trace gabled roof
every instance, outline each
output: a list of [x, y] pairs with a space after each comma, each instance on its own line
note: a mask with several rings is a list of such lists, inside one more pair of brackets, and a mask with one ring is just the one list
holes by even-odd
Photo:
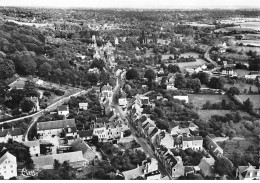
[[62, 106], [58, 106], [57, 109], [59, 111], [68, 111], [68, 106], [66, 105], [60, 105]]
[[18, 128], [2, 129], [4, 128], [0, 129], [0, 137], [5, 137], [9, 132], [11, 136], [18, 136], [23, 134], [21, 129], [19, 128]]
[[89, 161], [91, 161], [95, 158], [96, 154], [95, 153], [89, 145], [80, 138], [77, 138], [71, 145], [73, 149], [73, 150], [78, 151], [82, 151], [82, 154], [83, 152], [85, 158]]
[[141, 167], [138, 167], [134, 169], [122, 172], [123, 176], [124, 174], [125, 179], [129, 180], [137, 178], [138, 176], [142, 176], [144, 174], [143, 172], [143, 168], [144, 170], [143, 166], [139, 166]]
[[200, 136], [196, 136], [192, 137], [183, 137], [183, 141], [192, 141], [199, 140], [203, 141], [203, 138]]
[[18, 163], [16, 161], [16, 157], [8, 152], [6, 152], [0, 159], [0, 166], [5, 160], [9, 160], [13, 163]]
[[44, 122], [38, 122], [37, 125], [37, 131], [43, 130], [60, 129], [65, 128], [69, 128], [67, 127], [71, 128], [75, 127], [76, 129], [75, 119], [65, 119], [63, 120], [52, 121]]
[[165, 156], [165, 160], [170, 164], [172, 168], [175, 167], [178, 162], [177, 161], [173, 155], [169, 153], [168, 152]]
[[101, 89], [101, 91], [108, 90], [108, 91], [112, 91], [112, 87], [108, 84], [106, 85], [104, 85]]
[[91, 137], [93, 134], [93, 130], [82, 130], [84, 131], [79, 131], [77, 132], [79, 136], [79, 137], [83, 138], [84, 137]]
[[77, 152], [72, 152], [59, 154], [55, 154], [42, 156], [36, 157], [32, 157], [32, 159], [36, 167], [39, 167], [50, 166], [54, 164], [54, 160], [56, 159], [57, 160], [61, 163], [63, 163], [65, 161], [69, 161], [70, 163], [77, 162], [86, 161], [83, 156], [82, 151], [75, 151]]

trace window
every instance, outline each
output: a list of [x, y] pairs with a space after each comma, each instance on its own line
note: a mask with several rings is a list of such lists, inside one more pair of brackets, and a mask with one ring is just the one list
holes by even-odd
[[13, 170], [11, 170], [11, 173], [13, 173]]
[[13, 168], [13, 165], [10, 165], [11, 168]]
[[6, 169], [6, 166], [3, 166], [3, 169]]
[[6, 173], [6, 171], [3, 172]]

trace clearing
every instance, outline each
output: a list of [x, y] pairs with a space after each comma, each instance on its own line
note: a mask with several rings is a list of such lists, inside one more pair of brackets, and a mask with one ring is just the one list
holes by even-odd
[[239, 98], [243, 101], [245, 101], [249, 98], [252, 103], [253, 101], [254, 108], [256, 109], [260, 109], [260, 95], [239, 95]]

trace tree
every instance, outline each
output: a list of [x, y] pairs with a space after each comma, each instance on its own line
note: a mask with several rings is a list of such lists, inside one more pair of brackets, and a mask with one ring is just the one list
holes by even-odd
[[236, 135], [236, 131], [232, 129], [231, 129], [228, 134], [229, 138], [231, 139], [235, 137]]
[[153, 71], [155, 70], [149, 69], [147, 70], [146, 71], [144, 77], [148, 79], [149, 82], [152, 82], [156, 77], [156, 73]]
[[99, 78], [97, 74], [93, 73], [88, 73], [87, 77], [89, 81], [89, 83], [90, 81], [92, 85], [96, 85], [99, 80]]
[[91, 66], [89, 67], [94, 68], [95, 67], [99, 69], [100, 71], [103, 70], [104, 66], [105, 68], [105, 64], [103, 60], [99, 59], [95, 59], [91, 64]]
[[35, 97], [39, 97], [39, 93], [37, 91], [35, 83], [29, 80], [28, 80], [26, 82], [25, 80], [24, 90], [24, 94], [28, 97], [32, 97], [30, 96]]
[[235, 95], [239, 95], [240, 93], [239, 89], [236, 87], [230, 87], [228, 91], [228, 94], [232, 96]]
[[170, 64], [168, 66], [168, 71], [171, 73], [181, 72], [179, 66], [175, 64], [174, 65]]
[[220, 77], [221, 78], [212, 77], [209, 82], [208, 85], [210, 87], [216, 89], [223, 89], [223, 88], [225, 84], [225, 80], [224, 79]]
[[196, 79], [192, 79], [191, 82], [191, 89], [193, 89], [195, 93], [199, 93], [200, 92], [201, 84], [200, 80], [197, 78]]
[[202, 72], [198, 72], [198, 73], [194, 75], [194, 77], [199, 78], [199, 79], [201, 83], [202, 84], [206, 84], [207, 85], [208, 84], [210, 75], [208, 73]]
[[25, 95], [24, 90], [18, 89], [14, 89], [16, 88], [12, 89], [7, 95], [7, 99], [8, 98], [5, 102], [7, 106], [8, 107], [12, 109], [18, 107], [18, 106], [24, 97]]
[[40, 65], [39, 69], [39, 73], [40, 75], [45, 77], [45, 78], [49, 75], [52, 70], [52, 67], [49, 63], [45, 62], [44, 63]]
[[16, 55], [14, 61], [16, 70], [19, 74], [32, 75], [33, 75], [36, 69], [36, 65], [37, 66], [34, 60], [34, 58], [32, 54], [27, 52], [22, 52], [22, 54], [20, 54]]
[[247, 99], [247, 100], [243, 102], [245, 112], [246, 111], [251, 112], [252, 111], [254, 107], [252, 101], [251, 103], [250, 98]]
[[126, 79], [128, 80], [135, 79], [139, 79], [139, 74], [137, 70], [133, 68], [129, 69], [126, 73]]
[[7, 83], [1, 80], [0, 81], [0, 98], [4, 99], [6, 95], [7, 94], [9, 89], [10, 89], [9, 85], [5, 84]]
[[231, 162], [225, 157], [219, 157], [221, 158], [217, 158], [214, 164], [214, 167], [217, 173], [221, 176], [225, 175], [229, 175], [232, 174], [233, 170], [233, 166]]
[[177, 73], [176, 76], [174, 86], [178, 88], [178, 89], [182, 89], [186, 87], [186, 81], [183, 74], [179, 73]]
[[57, 159], [54, 160], [54, 165], [53, 166], [55, 170], [59, 170], [61, 166], [61, 165]]
[[34, 104], [31, 100], [24, 99], [23, 101], [22, 99], [20, 106], [21, 104], [21, 108], [23, 112], [27, 112], [27, 113], [31, 111], [35, 105]]
[[15, 67], [13, 61], [5, 59], [5, 60], [1, 58], [0, 59], [0, 80], [5, 80], [3, 79], [11, 78], [15, 72]]
[[204, 109], [208, 110], [206, 109], [212, 109], [212, 105], [210, 101], [206, 101], [206, 102], [202, 107], [202, 109], [206, 110]]

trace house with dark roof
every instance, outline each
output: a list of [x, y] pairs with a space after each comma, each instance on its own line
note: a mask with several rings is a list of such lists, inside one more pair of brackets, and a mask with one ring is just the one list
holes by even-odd
[[208, 149], [210, 153], [216, 157], [219, 157], [223, 155], [223, 149], [216, 144], [209, 136], [206, 136], [204, 140], [206, 148]]
[[65, 117], [65, 118], [69, 116], [69, 106], [67, 105], [62, 105], [57, 107], [58, 115], [66, 116]]
[[256, 169], [256, 167], [255, 167], [250, 164], [247, 166], [239, 166], [236, 171], [236, 177], [240, 180], [260, 180], [260, 169]]
[[88, 161], [86, 162], [91, 163], [94, 159], [96, 155], [96, 154], [90, 146], [85, 142], [84, 141], [83, 139], [79, 138], [77, 138], [73, 143], [72, 141], [71, 147], [72, 145], [72, 150], [75, 151], [82, 151], [83, 157]]
[[29, 151], [31, 156], [33, 157], [36, 156], [40, 156], [40, 144], [39, 140], [34, 140], [36, 141], [26, 141], [22, 143], [27, 146], [28, 148], [29, 146]]
[[144, 105], [149, 105], [150, 104], [149, 99], [149, 97], [142, 95], [137, 94], [135, 97], [137, 99], [135, 100], [136, 104], [138, 104], [140, 107]]
[[85, 130], [79, 131], [77, 132], [79, 137], [83, 139], [84, 140], [88, 140], [86, 141], [92, 140], [93, 134], [93, 129], [91, 130]]
[[13, 127], [9, 129], [4, 129], [2, 126], [2, 129], [0, 131], [0, 143], [2, 142], [7, 143], [8, 140], [11, 139], [14, 141], [21, 142], [23, 141], [23, 134], [21, 129], [19, 128], [15, 128]]
[[77, 135], [77, 130], [75, 122], [75, 119], [65, 119], [63, 120], [52, 121], [44, 122], [38, 122], [37, 125], [37, 132], [39, 135], [41, 140], [42, 139], [55, 136], [61, 137], [60, 136], [64, 133], [66, 137], [71, 138], [69, 137], [75, 138]]

